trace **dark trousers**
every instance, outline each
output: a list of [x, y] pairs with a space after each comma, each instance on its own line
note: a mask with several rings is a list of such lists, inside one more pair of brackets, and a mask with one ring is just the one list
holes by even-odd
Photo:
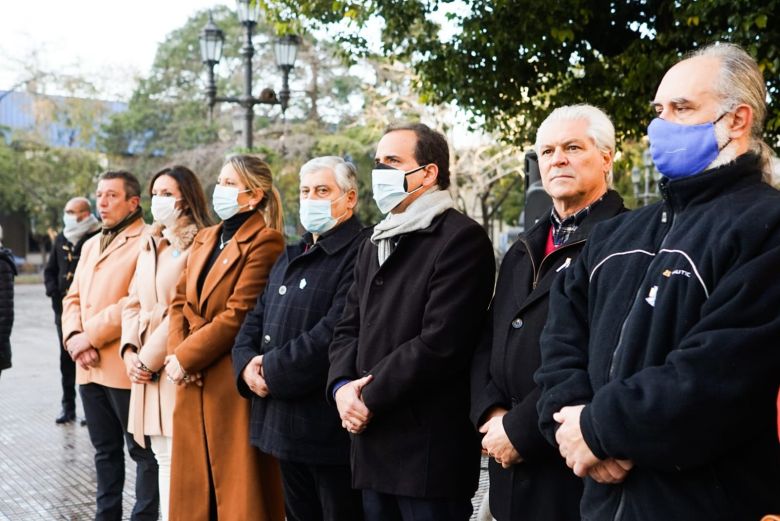
[[55, 297], [52, 297], [52, 305], [55, 316], [55, 321], [59, 342], [58, 346], [60, 365], [62, 392], [62, 407], [65, 412], [75, 412], [76, 406], [75, 400], [76, 396], [75, 389], [75, 380], [76, 368], [75, 363], [64, 348], [63, 343], [61, 318], [62, 316], [62, 300]]
[[470, 499], [430, 499], [416, 498], [379, 493], [371, 490], [362, 490], [364, 512], [366, 521], [468, 521], [473, 511]]
[[159, 507], [158, 480], [158, 468], [156, 460], [150, 448], [149, 437], [145, 439], [146, 448], [139, 446], [127, 431], [130, 394], [129, 390], [111, 388], [98, 384], [92, 383], [79, 386], [90, 438], [96, 451], [95, 462], [97, 477], [97, 502], [96, 521], [122, 521], [122, 496], [125, 474], [123, 445], [126, 443], [131, 457], [136, 463], [135, 505], [130, 520], [157, 520]]
[[288, 521], [363, 521], [362, 505], [360, 492], [351, 488], [351, 472], [348, 465], [316, 465], [280, 460], [284, 488], [286, 517]]

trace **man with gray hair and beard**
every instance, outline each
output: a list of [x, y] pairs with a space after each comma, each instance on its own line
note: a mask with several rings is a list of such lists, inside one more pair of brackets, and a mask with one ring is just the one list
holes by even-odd
[[44, 272], [46, 295], [51, 298], [57, 332], [59, 340], [60, 366], [62, 391], [61, 412], [55, 420], [56, 424], [65, 424], [76, 420], [75, 382], [76, 368], [75, 363], [63, 347], [62, 328], [62, 302], [72, 282], [84, 243], [100, 230], [100, 223], [91, 212], [90, 201], [84, 197], [74, 197], [65, 204], [63, 218], [64, 228], [55, 238]]
[[[756, 61], [736, 45], [716, 43], [688, 56], [667, 71], [651, 104], [659, 116], [648, 125], [650, 148], [656, 166], [665, 178], [660, 182], [663, 201], [597, 225], [581, 255], [550, 290], [550, 316], [541, 340], [542, 365], [534, 377], [543, 390], [538, 405], [541, 429], [577, 476], [586, 477], [580, 515], [587, 520], [665, 520], [760, 519], [762, 515], [780, 511], [780, 447], [776, 439], [774, 405], [780, 371], [780, 313], [780, 285], [776, 282], [780, 259], [780, 193], [767, 184], [771, 153], [761, 137], [766, 113], [766, 88]], [[603, 469], [603, 461], [623, 460], [622, 470]]]

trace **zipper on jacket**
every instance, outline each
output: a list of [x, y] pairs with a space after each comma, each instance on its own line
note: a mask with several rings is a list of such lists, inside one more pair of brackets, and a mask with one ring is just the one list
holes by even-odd
[[615, 514], [612, 521], [619, 521], [622, 517], [623, 511], [625, 507], [625, 487], [621, 484], [619, 500], [618, 506], [616, 510]]
[[[531, 259], [532, 267], [534, 273], [534, 277], [532, 287], [535, 290], [538, 284], [541, 273], [541, 269], [545, 261], [554, 254], [572, 246], [580, 244], [585, 242], [585, 239], [566, 244], [554, 250], [544, 257], [540, 263], [538, 268], [534, 265], [533, 256], [527, 242], [523, 241], [524, 246], [525, 245]], [[563, 266], [559, 268], [558, 272], [565, 267], [568, 267], [571, 263], [571, 258], [569, 258]]]
[[[631, 311], [630, 309], [621, 326], [621, 329], [617, 345], [613, 351], [610, 361], [607, 381], [612, 381], [616, 367], [617, 355], [621, 347], [626, 326], [631, 315]], [[668, 214], [671, 213], [671, 221], [657, 250], [663, 249], [666, 243], [667, 239], [673, 228], [675, 223], [675, 213], [670, 209], [662, 209], [661, 222], [665, 223], [669, 221]], [[633, 302], [636, 302], [639, 297], [642, 290], [642, 284], [638, 288]], [[644, 281], [647, 275], [647, 269], [642, 280]], [[648, 264], [648, 271], [652, 264], [652, 260], [649, 266]]]

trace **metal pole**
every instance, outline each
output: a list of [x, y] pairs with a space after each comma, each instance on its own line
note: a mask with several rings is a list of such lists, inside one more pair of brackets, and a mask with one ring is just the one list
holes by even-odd
[[252, 130], [254, 113], [253, 112], [252, 85], [252, 59], [254, 52], [252, 41], [252, 23], [245, 23], [246, 33], [245, 45], [242, 49], [242, 54], [244, 58], [244, 94], [243, 103], [245, 110], [244, 132], [245, 144], [245, 148], [252, 149]]
[[649, 199], [649, 189], [650, 173], [650, 169], [646, 166], [644, 170], [644, 185], [645, 183], [644, 192], [644, 202], [643, 206], [647, 206]]
[[207, 64], [208, 80], [206, 91], [209, 109], [208, 112], [208, 123], [211, 125], [213, 122], [213, 111], [216, 101], [216, 86], [214, 72], [214, 64], [210, 62]]

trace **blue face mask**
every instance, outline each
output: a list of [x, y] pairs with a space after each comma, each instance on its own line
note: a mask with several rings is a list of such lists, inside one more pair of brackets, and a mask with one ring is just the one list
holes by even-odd
[[651, 154], [656, 167], [664, 176], [673, 179], [694, 175], [702, 171], [718, 157], [720, 151], [730, 143], [730, 138], [722, 147], [718, 146], [715, 130], [715, 124], [727, 113], [725, 113], [712, 122], [695, 125], [685, 125], [671, 122], [658, 118], [653, 119], [648, 127], [648, 133]]
[[427, 165], [420, 166], [407, 172], [397, 169], [385, 164], [378, 163], [372, 172], [372, 181], [373, 197], [382, 214], [386, 214], [401, 203], [407, 196], [415, 192], [423, 187], [423, 185], [407, 193], [408, 186], [406, 180], [406, 176], [410, 175], [422, 169]]
[[212, 204], [216, 214], [224, 221], [237, 214], [242, 206], [238, 202], [238, 195], [249, 190], [239, 191], [238, 188], [220, 185], [219, 184], [214, 187]]
[[331, 206], [333, 202], [337, 201], [346, 196], [346, 193], [332, 201], [325, 199], [301, 199], [299, 214], [302, 226], [309, 232], [315, 234], [322, 234], [332, 229], [347, 212], [336, 218], [332, 217]]

